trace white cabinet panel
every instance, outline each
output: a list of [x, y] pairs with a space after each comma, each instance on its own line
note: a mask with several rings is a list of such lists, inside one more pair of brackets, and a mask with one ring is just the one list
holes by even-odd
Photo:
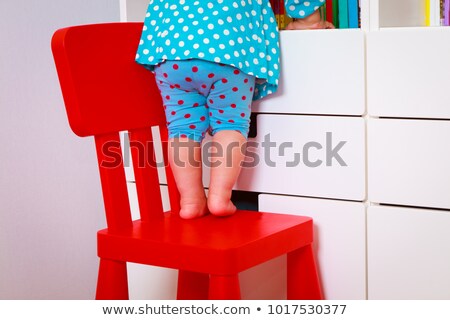
[[450, 211], [425, 210], [383, 206], [371, 206], [368, 210], [368, 299], [450, 299]]
[[281, 74], [279, 90], [276, 94], [253, 104], [253, 111], [257, 112], [315, 114], [362, 115], [365, 111], [365, 87], [364, 74], [365, 70], [364, 51], [364, 33], [360, 30], [322, 30], [284, 31], [280, 32], [281, 52]]
[[[303, 215], [312, 217], [314, 221], [314, 246], [324, 293], [326, 299], [366, 299], [366, 254], [365, 231], [365, 207], [363, 203], [343, 201], [316, 199], [287, 196], [259, 195], [259, 207], [260, 211]], [[284, 270], [285, 263], [279, 269]]]
[[[356, 117], [306, 116], [269, 115], [260, 114], [257, 118], [257, 137], [250, 140], [246, 165], [243, 169], [235, 187], [238, 190], [285, 194], [356, 200], [365, 200], [365, 124], [364, 119]], [[204, 170], [204, 184], [208, 186], [208, 170]]]
[[438, 118], [450, 119], [450, 114], [448, 89], [450, 85], [449, 75], [450, 71], [450, 28], [412, 28], [390, 29], [367, 33], [367, 91], [368, 111], [370, 115], [395, 117]]
[[369, 119], [368, 126], [368, 197], [371, 202], [419, 206], [424, 207], [450, 208], [450, 121], [413, 120]]

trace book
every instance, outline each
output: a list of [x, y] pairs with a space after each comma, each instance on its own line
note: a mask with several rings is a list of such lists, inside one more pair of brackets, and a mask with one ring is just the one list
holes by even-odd
[[284, 0], [270, 0], [270, 3], [275, 16], [277, 23], [279, 31], [280, 30], [284, 29], [292, 20], [286, 13], [285, 9]]
[[349, 28], [358, 28], [359, 26], [359, 17], [358, 19], [359, 13], [359, 7], [358, 0], [348, 0], [348, 22]]
[[348, 11], [348, 0], [338, 0], [338, 10], [339, 28], [343, 29], [348, 28], [349, 28], [349, 21], [348, 16], [349, 18]]
[[440, 26], [440, 0], [425, 0], [425, 25], [428, 26]]
[[326, 14], [326, 20], [331, 23], [334, 24], [333, 17], [333, 0], [326, 0], [325, 8]]
[[446, 26], [450, 26], [450, 0], [444, 0], [443, 11], [443, 25]]
[[339, 9], [338, 0], [333, 0], [332, 3], [333, 22], [333, 23], [336, 28], [339, 28]]

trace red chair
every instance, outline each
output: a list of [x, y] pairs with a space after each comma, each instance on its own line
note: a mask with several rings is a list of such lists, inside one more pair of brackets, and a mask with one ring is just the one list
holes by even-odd
[[[70, 27], [56, 31], [52, 39], [52, 49], [71, 129], [81, 137], [94, 136], [96, 147], [107, 222], [107, 228], [98, 232], [98, 254], [100, 262], [96, 299], [128, 299], [128, 291], [126, 262], [130, 262], [179, 269], [177, 299], [240, 299], [238, 273], [281, 255], [287, 254], [287, 298], [292, 299], [323, 299], [312, 250], [313, 226], [311, 218], [291, 215], [275, 214], [241, 210], [231, 217], [221, 218], [210, 215], [196, 220], [184, 220], [179, 217], [179, 196], [170, 169], [166, 166], [171, 212], [163, 212], [157, 169], [151, 164], [153, 157], [151, 126], [159, 126], [164, 143], [167, 148], [167, 135], [161, 98], [152, 73], [135, 63], [134, 59], [142, 28], [142, 23], [113, 23]], [[129, 131], [141, 220], [132, 221], [120, 146], [119, 131]]]

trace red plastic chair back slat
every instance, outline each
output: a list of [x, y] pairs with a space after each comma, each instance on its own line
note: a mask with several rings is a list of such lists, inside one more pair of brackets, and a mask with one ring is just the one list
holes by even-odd
[[142, 23], [112, 23], [72, 27], [58, 30], [52, 38], [52, 48], [65, 103], [71, 128], [78, 136], [87, 136], [165, 124], [165, 117], [161, 98], [153, 74], [137, 64], [134, 60], [142, 29]]

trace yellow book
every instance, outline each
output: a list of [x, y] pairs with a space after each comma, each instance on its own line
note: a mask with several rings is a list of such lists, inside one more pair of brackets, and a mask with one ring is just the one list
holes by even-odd
[[430, 26], [431, 7], [430, 4], [431, 0], [425, 0], [425, 26]]

